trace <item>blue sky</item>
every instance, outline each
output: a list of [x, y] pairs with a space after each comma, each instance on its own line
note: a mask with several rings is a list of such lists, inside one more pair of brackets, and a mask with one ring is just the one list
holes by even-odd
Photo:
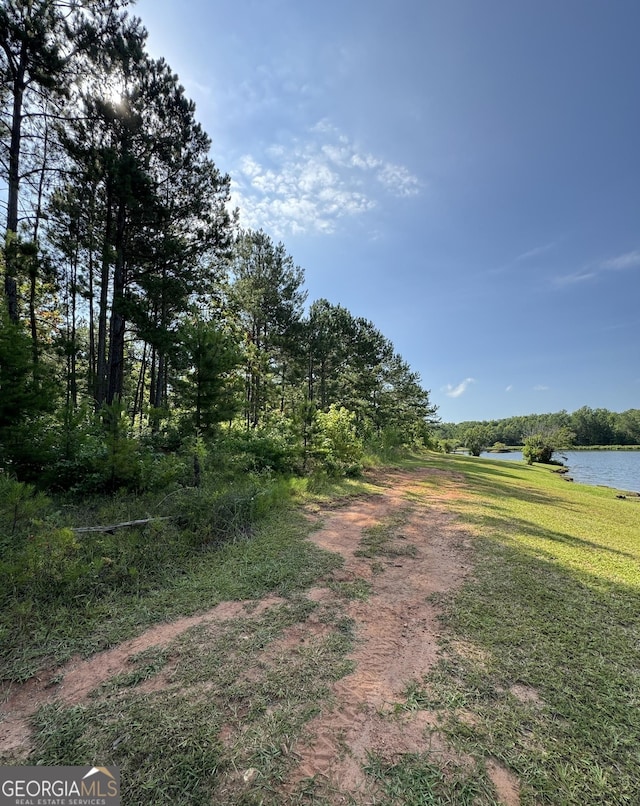
[[212, 156], [219, 168], [230, 174], [243, 226], [265, 229], [305, 271], [309, 300], [323, 297], [373, 321], [421, 377], [444, 421], [494, 418], [591, 406], [618, 411], [640, 407], [640, 168], [640, 4], [635, 0], [339, 0], [180, 0], [139, 0], [132, 10], [147, 26], [152, 56], [164, 56], [196, 103], [198, 118], [213, 141]]

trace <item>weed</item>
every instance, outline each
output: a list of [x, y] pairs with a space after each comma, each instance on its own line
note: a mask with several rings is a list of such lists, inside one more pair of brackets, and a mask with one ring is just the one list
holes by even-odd
[[417, 549], [413, 544], [409, 543], [405, 545], [397, 543], [404, 537], [398, 531], [409, 519], [410, 508], [404, 508], [386, 518], [381, 522], [363, 530], [363, 536], [360, 542], [360, 547], [354, 552], [355, 556], [370, 558], [381, 557], [415, 556]]

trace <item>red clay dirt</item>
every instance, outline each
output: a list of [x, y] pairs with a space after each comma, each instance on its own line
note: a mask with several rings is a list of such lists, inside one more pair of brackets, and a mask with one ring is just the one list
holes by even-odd
[[86, 660], [76, 657], [57, 670], [32, 678], [24, 684], [14, 686], [4, 693], [2, 706], [0, 710], [0, 751], [7, 754], [19, 748], [23, 751], [28, 748], [31, 730], [29, 724], [30, 717], [43, 705], [54, 702], [72, 705], [83, 702], [91, 692], [116, 675], [129, 670], [128, 659], [151, 647], [161, 647], [169, 644], [173, 639], [190, 628], [203, 623], [228, 620], [246, 615], [249, 608], [252, 615], [257, 615], [284, 600], [271, 596], [258, 602], [225, 601], [205, 613], [158, 625], [147, 630], [139, 636], [124, 642], [114, 648], [101, 652]]
[[[419, 680], [433, 668], [444, 633], [431, 595], [453, 590], [472, 574], [467, 551], [471, 538], [460, 526], [447, 504], [465, 494], [460, 480], [436, 470], [378, 472], [373, 479], [380, 494], [350, 500], [346, 505], [320, 511], [322, 526], [310, 536], [314, 544], [343, 556], [344, 564], [333, 576], [333, 584], [367, 580], [371, 589], [367, 600], [349, 600], [343, 607], [355, 625], [356, 645], [350, 656], [355, 670], [334, 684], [331, 703], [307, 725], [306, 735], [291, 751], [298, 760], [289, 780], [282, 785], [283, 804], [304, 778], [324, 781], [336, 803], [369, 803], [372, 792], [362, 769], [370, 752], [392, 762], [405, 753], [431, 752], [440, 765], [472, 763], [451, 753], [437, 730], [435, 714], [423, 711], [409, 712], [397, 709], [409, 682]], [[207, 613], [154, 627], [136, 638], [84, 661], [76, 659], [44, 678], [33, 679], [9, 691], [0, 710], [0, 752], [29, 747], [29, 717], [42, 705], [49, 702], [80, 703], [99, 685], [127, 668], [127, 659], [149, 647], [169, 644], [176, 636], [197, 624], [259, 614], [283, 601], [274, 597], [255, 602], [224, 602]], [[518, 781], [495, 760], [489, 759], [486, 766], [501, 804], [515, 806], [520, 802]], [[356, 554], [367, 529], [385, 522], [393, 524], [389, 533], [393, 551], [373, 558]], [[309, 589], [309, 599], [328, 602], [336, 595], [330, 587]], [[293, 627], [280, 639], [292, 647], [304, 639], [304, 631]], [[420, 482], [432, 480], [439, 474], [438, 485], [430, 485], [427, 497]], [[163, 678], [147, 683], [156, 688]]]
[[[293, 781], [316, 776], [325, 779], [330, 789], [364, 801], [371, 794], [362, 768], [371, 752], [393, 763], [403, 754], [431, 751], [443, 766], [450, 761], [464, 765], [472, 762], [452, 755], [437, 730], [435, 714], [423, 711], [411, 713], [398, 709], [408, 683], [421, 680], [436, 664], [442, 632], [437, 606], [429, 600], [432, 594], [449, 592], [459, 586], [472, 572], [466, 553], [470, 538], [456, 522], [454, 515], [443, 506], [449, 500], [464, 494], [459, 484], [451, 485], [451, 474], [442, 475], [442, 483], [429, 490], [429, 506], [424, 505], [419, 485], [439, 471], [425, 470], [418, 473], [397, 471], [378, 476], [377, 482], [383, 485], [383, 493], [354, 503], [325, 515], [323, 527], [310, 537], [316, 544], [343, 557], [345, 562], [337, 577], [345, 582], [366, 578], [373, 588], [367, 600], [349, 602], [346, 613], [356, 622], [357, 645], [350, 657], [356, 663], [354, 672], [335, 683], [333, 705], [308, 724], [309, 740], [295, 749], [301, 759]], [[395, 522], [392, 546], [398, 555], [378, 561], [356, 555], [364, 531], [384, 521]], [[519, 787], [510, 774], [493, 760], [487, 768], [502, 803], [508, 806], [519, 804]], [[318, 599], [331, 594], [318, 588], [310, 594]]]

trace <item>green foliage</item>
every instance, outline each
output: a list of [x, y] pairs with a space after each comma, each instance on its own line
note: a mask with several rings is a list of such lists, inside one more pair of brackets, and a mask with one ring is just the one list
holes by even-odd
[[317, 412], [317, 433], [315, 439], [315, 455], [321, 460], [324, 467], [330, 474], [339, 475], [356, 475], [362, 468], [362, 461], [364, 454], [362, 441], [357, 434], [355, 414], [342, 407], [332, 404], [327, 412]]
[[19, 482], [4, 472], [0, 472], [0, 554], [6, 549], [23, 544], [26, 540], [30, 529], [35, 520], [41, 517], [50, 507], [49, 499], [42, 492], [38, 492], [33, 485]]
[[[365, 437], [388, 453], [408, 444], [424, 444], [435, 410], [418, 378], [373, 323], [322, 300], [304, 318], [304, 271], [264, 232], [242, 232], [233, 244], [234, 218], [227, 207], [231, 181], [211, 162], [210, 140], [195, 119], [195, 109], [166, 61], [147, 55], [142, 22], [124, 12], [130, 1], [66, 2], [16, 0], [0, 6], [0, 111], [6, 133], [4, 169], [8, 211], [2, 269], [7, 309], [0, 314], [0, 678], [25, 679], [54, 658], [102, 649], [146, 624], [233, 598], [299, 591], [339, 561], [302, 541], [306, 520], [290, 512], [278, 515], [291, 490], [285, 474], [309, 473], [297, 483], [317, 495], [337, 486], [335, 478], [359, 472]], [[196, 773], [217, 762], [216, 747], [193, 769], [186, 759], [176, 790], [189, 792]], [[129, 764], [136, 771], [146, 742], [137, 736]], [[153, 720], [148, 729], [164, 737], [169, 722]], [[72, 528], [117, 524], [117, 529], [89, 531]], [[142, 801], [152, 778], [139, 774]], [[118, 102], [108, 96], [115, 85], [123, 90]], [[166, 776], [166, 754], [159, 753], [162, 775]], [[340, 481], [343, 490], [353, 490], [356, 482]], [[149, 724], [135, 713], [131, 724]], [[61, 738], [61, 756], [72, 745]], [[18, 234], [18, 210], [24, 223]]]
[[221, 435], [215, 443], [219, 450], [219, 460], [225, 463], [235, 472], [262, 472], [291, 473], [299, 469], [301, 457], [301, 448], [300, 441], [294, 421], [282, 416], [273, 416], [267, 423], [257, 428], [247, 428], [236, 427]]
[[232, 420], [238, 408], [238, 387], [233, 374], [241, 359], [239, 347], [232, 333], [221, 329], [213, 322], [197, 317], [181, 326], [181, 341], [185, 371], [178, 380], [176, 385], [185, 411], [185, 418], [193, 431], [205, 435], [211, 433], [220, 422]]
[[22, 475], [33, 464], [40, 470], [43, 457], [38, 456], [37, 445], [34, 441], [34, 428], [38, 428], [38, 418], [52, 409], [56, 401], [55, 390], [48, 367], [40, 363], [34, 365], [31, 342], [22, 325], [10, 321], [4, 305], [0, 309], [0, 447], [4, 464]]
[[463, 437], [463, 444], [469, 451], [472, 456], [479, 456], [487, 448], [491, 441], [491, 436], [488, 428], [481, 426], [472, 426], [465, 431]]
[[34, 383], [31, 359], [31, 345], [27, 334], [21, 326], [11, 322], [4, 306], [0, 307], [0, 433], [21, 420], [27, 413], [37, 407], [40, 400], [37, 387]]
[[299, 355], [302, 309], [307, 293], [302, 287], [304, 276], [303, 270], [296, 266], [282, 243], [275, 245], [265, 231], [241, 231], [236, 243], [232, 267], [233, 283], [230, 290], [230, 302], [245, 335], [245, 424], [254, 428], [264, 423], [265, 416], [279, 398], [281, 412], [284, 408], [283, 394], [289, 383], [289, 366]]
[[534, 434], [527, 437], [523, 447], [523, 458], [529, 464], [536, 462], [548, 464], [552, 462], [552, 458], [554, 451], [568, 446], [572, 443], [573, 435], [567, 428], [562, 428], [551, 432]]
[[178, 526], [191, 544], [218, 546], [229, 541], [250, 537], [257, 522], [266, 515], [269, 510], [280, 505], [289, 495], [286, 485], [269, 476], [250, 475], [241, 480], [224, 481], [219, 478], [195, 488], [185, 489], [178, 494], [174, 505]]
[[529, 465], [534, 462], [545, 463], [549, 463], [555, 448], [543, 434], [535, 434], [526, 438], [523, 448], [523, 458]]
[[621, 413], [610, 412], [605, 409], [594, 409], [583, 407], [570, 414], [565, 411], [555, 413], [518, 416], [500, 420], [477, 422], [465, 422], [458, 424], [441, 424], [437, 426], [437, 433], [442, 438], [455, 438], [462, 439], [465, 431], [478, 425], [489, 429], [492, 435], [491, 439], [511, 446], [522, 445], [527, 436], [565, 428], [574, 433], [574, 442], [575, 446], [640, 445], [640, 409], [631, 409]]
[[452, 453], [458, 448], [460, 444], [458, 440], [453, 438], [449, 439], [444, 438], [438, 440], [438, 446], [441, 451], [446, 454]]
[[140, 445], [138, 440], [134, 439], [130, 432], [130, 423], [126, 410], [120, 400], [116, 400], [111, 404], [104, 404], [101, 413], [101, 417], [104, 430], [104, 452], [99, 458], [97, 465], [99, 475], [105, 488], [112, 491], [120, 487], [135, 489], [140, 488], [142, 477], [142, 466]]
[[[19, 482], [4, 474], [0, 474], [0, 606], [14, 608], [26, 615], [34, 601], [49, 601], [60, 596], [74, 595], [77, 581], [91, 576], [90, 567], [85, 558], [80, 556], [78, 543], [72, 531], [56, 525], [50, 499], [30, 485]], [[18, 606], [20, 602], [27, 602], [27, 610]]]

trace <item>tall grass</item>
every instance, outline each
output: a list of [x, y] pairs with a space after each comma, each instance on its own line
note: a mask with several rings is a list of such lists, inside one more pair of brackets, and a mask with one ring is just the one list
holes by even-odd
[[[301, 484], [268, 474], [248, 474], [239, 479], [210, 478], [199, 488], [179, 488], [166, 495], [125, 493], [84, 499], [48, 499], [25, 486], [12, 481], [12, 496], [22, 507], [16, 519], [14, 508], [5, 507], [4, 522], [0, 523], [2, 548], [0, 563], [0, 680], [26, 680], [44, 666], [60, 663], [78, 651], [86, 655], [120, 641], [148, 624], [211, 607], [223, 599], [259, 597], [270, 591], [287, 592], [298, 588], [336, 562], [303, 541], [309, 527], [300, 513], [292, 510], [293, 495], [306, 494]], [[146, 526], [79, 535], [71, 530], [74, 526], [109, 525], [151, 517]]]

